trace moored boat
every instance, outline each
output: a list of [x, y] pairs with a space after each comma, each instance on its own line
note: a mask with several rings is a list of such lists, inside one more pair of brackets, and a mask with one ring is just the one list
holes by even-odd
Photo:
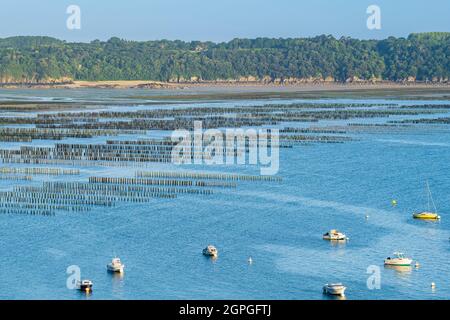
[[415, 219], [432, 220], [438, 220], [441, 218], [437, 213], [427, 212], [421, 212], [419, 213], [414, 213], [413, 216]]
[[81, 280], [83, 281], [78, 281], [77, 286], [80, 291], [88, 292], [92, 292], [93, 282], [89, 280]]
[[107, 264], [107, 270], [111, 272], [123, 273], [125, 265], [123, 264], [122, 263], [120, 259], [116, 257], [112, 259], [111, 263]]
[[324, 294], [333, 295], [343, 296], [345, 295], [345, 291], [347, 288], [341, 283], [336, 283], [334, 284], [326, 284], [323, 288], [323, 292]]
[[212, 245], [208, 245], [207, 247], [203, 249], [203, 255], [213, 257], [217, 257], [218, 255], [218, 251], [216, 247]]
[[384, 264], [388, 266], [411, 266], [412, 264], [412, 259], [407, 257], [402, 253], [400, 252], [395, 252], [393, 255], [393, 257], [389, 257], [384, 260]]
[[323, 239], [325, 240], [336, 241], [343, 241], [348, 239], [346, 235], [345, 234], [333, 229], [323, 235]]
[[[438, 214], [436, 208], [429, 186], [428, 181], [426, 182], [427, 190], [428, 205], [428, 209], [429, 210], [416, 213], [413, 213], [413, 218], [415, 219], [430, 220], [438, 220], [441, 218]], [[431, 211], [431, 204], [433, 205], [434, 211]]]

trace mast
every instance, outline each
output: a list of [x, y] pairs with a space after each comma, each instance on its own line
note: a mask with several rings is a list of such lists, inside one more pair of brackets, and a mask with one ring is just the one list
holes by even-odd
[[434, 209], [434, 213], [437, 213], [437, 211], [432, 195], [429, 185], [428, 180], [426, 182], [428, 194], [428, 209], [430, 212], [430, 200], [432, 204]]

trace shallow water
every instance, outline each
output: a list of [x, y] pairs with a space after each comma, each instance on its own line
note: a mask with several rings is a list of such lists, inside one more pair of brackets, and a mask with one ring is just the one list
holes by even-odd
[[[450, 127], [430, 125], [399, 133], [356, 134], [358, 140], [341, 144], [317, 144], [281, 150], [279, 175], [283, 182], [240, 182], [237, 189], [223, 189], [210, 196], [181, 195], [176, 199], [156, 199], [146, 204], [123, 203], [109, 209], [99, 208], [87, 213], [58, 213], [55, 217], [0, 215], [1, 241], [0, 267], [1, 299], [329, 299], [322, 295], [322, 286], [329, 282], [343, 282], [347, 287], [347, 299], [447, 299], [450, 286], [450, 272], [447, 264], [450, 260]], [[185, 166], [181, 168], [169, 165], [156, 164], [146, 170], [191, 170], [259, 174], [259, 168], [252, 166]], [[71, 265], [79, 265], [83, 277], [94, 281], [94, 291], [89, 297], [66, 287], [66, 268]], [[411, 213], [426, 207], [425, 180], [430, 183], [436, 205], [442, 217], [440, 222], [414, 221]], [[399, 249], [421, 263], [421, 268], [401, 271], [383, 268], [383, 259]], [[136, 168], [80, 167], [81, 175], [69, 178], [86, 180], [91, 175], [112, 176], [132, 176]], [[347, 244], [335, 244], [321, 240], [321, 235], [333, 227], [343, 231], [351, 238]], [[115, 254], [127, 264], [123, 278], [107, 274], [105, 266]], [[381, 289], [369, 290], [366, 283], [369, 276], [367, 269], [371, 264], [381, 268]], [[202, 257], [201, 249], [210, 243], [216, 244], [220, 253], [216, 261]], [[216, 103], [220, 105], [263, 104], [269, 101], [235, 101]], [[30, 182], [0, 181], [0, 190]], [[363, 121], [383, 123], [393, 118], [375, 118]], [[33, 184], [50, 179], [60, 180], [62, 177], [40, 177]], [[49, 141], [34, 141], [36, 145], [47, 145]], [[399, 202], [394, 208], [390, 203], [394, 198]], [[2, 148], [18, 146], [2, 143]], [[254, 262], [250, 265], [246, 262], [250, 255]], [[423, 103], [418, 100], [398, 103]], [[436, 290], [431, 289], [431, 282], [436, 282]], [[333, 124], [327, 121], [316, 125]], [[347, 122], [364, 122], [360, 119]], [[97, 137], [91, 141], [103, 141]]]

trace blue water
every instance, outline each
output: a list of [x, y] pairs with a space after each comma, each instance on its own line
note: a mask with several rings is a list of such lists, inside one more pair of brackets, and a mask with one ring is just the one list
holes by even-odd
[[[223, 189], [210, 196], [181, 195], [176, 199], [155, 199], [145, 204], [120, 203], [111, 209], [98, 208], [86, 213], [59, 213], [53, 217], [9, 215], [0, 215], [0, 267], [1, 299], [329, 299], [322, 294], [322, 286], [329, 282], [343, 282], [347, 287], [347, 299], [449, 299], [450, 285], [450, 194], [450, 127], [429, 125], [399, 133], [356, 134], [357, 140], [341, 144], [317, 144], [281, 150], [279, 175], [283, 182], [239, 182], [237, 189]], [[259, 175], [259, 168], [252, 166], [189, 166], [179, 167], [159, 164], [146, 170], [195, 170], [252, 174]], [[83, 277], [94, 281], [94, 292], [88, 296], [66, 287], [66, 268], [71, 265], [79, 265]], [[438, 210], [442, 217], [440, 222], [414, 221], [411, 213], [426, 206], [425, 180], [429, 181]], [[420, 268], [404, 272], [383, 268], [383, 259], [399, 249], [419, 262]], [[137, 168], [80, 167], [81, 175], [69, 178], [84, 180], [93, 175], [114, 176], [132, 175]], [[343, 231], [351, 238], [347, 244], [333, 244], [322, 240], [321, 235], [333, 227]], [[107, 274], [105, 266], [115, 254], [127, 265], [123, 278]], [[367, 268], [372, 265], [380, 266], [382, 288], [373, 290], [367, 288]], [[209, 243], [215, 244], [220, 252], [217, 260], [206, 259], [200, 252]], [[30, 182], [0, 181], [0, 190]], [[222, 102], [216, 105], [256, 104], [255, 101]], [[387, 122], [388, 118], [364, 120], [370, 122]], [[43, 180], [64, 178], [60, 177], [36, 177]], [[391, 199], [399, 201], [396, 207], [391, 206]], [[431, 282], [436, 282], [436, 289], [432, 291]], [[251, 255], [253, 264], [246, 263]], [[348, 122], [363, 122], [359, 118]]]

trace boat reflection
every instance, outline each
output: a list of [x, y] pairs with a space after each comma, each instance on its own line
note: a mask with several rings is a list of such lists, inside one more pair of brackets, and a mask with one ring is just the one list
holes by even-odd
[[385, 265], [385, 269], [390, 269], [396, 271], [397, 274], [401, 276], [406, 276], [411, 274], [413, 269], [413, 267], [411, 266], [399, 266], [389, 265]]
[[111, 278], [112, 284], [112, 293], [115, 299], [122, 299], [122, 297], [124, 293], [124, 285], [125, 283], [124, 278], [124, 274], [118, 272], [114, 273], [108, 272]]
[[337, 247], [337, 248], [341, 247], [345, 247], [347, 243], [347, 241], [345, 240], [330, 240], [329, 243], [330, 243], [332, 247]]
[[124, 274], [125, 273], [120, 273], [116, 272], [118, 273], [111, 273], [111, 276], [113, 280], [113, 283], [121, 283], [123, 282]]
[[82, 299], [86, 300], [90, 300], [92, 295], [92, 291], [85, 291], [77, 290], [78, 292], [79, 298]]

